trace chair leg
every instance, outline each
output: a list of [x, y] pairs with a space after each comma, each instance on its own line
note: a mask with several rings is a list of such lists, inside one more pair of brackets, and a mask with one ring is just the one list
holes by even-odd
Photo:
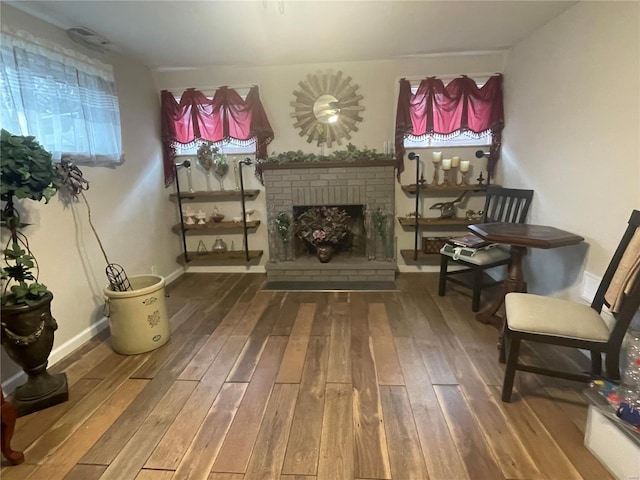
[[597, 351], [590, 351], [591, 363], [591, 374], [594, 376], [601, 376], [602, 372], [602, 356], [601, 352]]
[[472, 307], [472, 312], [478, 312], [480, 307], [480, 302], [482, 286], [482, 281], [483, 271], [480, 269], [474, 269], [473, 273]]
[[620, 357], [620, 346], [607, 351], [605, 358], [605, 366], [607, 378], [614, 381], [620, 379], [619, 363]]
[[439, 296], [445, 296], [446, 290], [446, 284], [448, 268], [448, 256], [440, 254], [441, 260], [440, 265], [439, 284], [439, 288], [438, 292]]
[[514, 382], [520, 347], [520, 338], [509, 333], [507, 336], [509, 337], [507, 352], [507, 366], [506, 366], [502, 392], [502, 401], [507, 403], [511, 401], [512, 390]]
[[501, 339], [498, 344], [499, 350], [499, 363], [506, 364], [506, 358], [507, 344], [510, 340], [507, 329], [506, 320], [503, 324], [503, 326], [500, 337]]

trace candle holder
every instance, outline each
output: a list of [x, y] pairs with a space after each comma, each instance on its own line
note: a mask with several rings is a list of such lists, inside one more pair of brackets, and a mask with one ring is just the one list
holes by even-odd
[[451, 180], [452, 176], [452, 170], [450, 169], [443, 169], [443, 182], [439, 185], [444, 186], [451, 186], [452, 182]]
[[468, 169], [467, 171], [461, 171], [461, 181], [457, 185], [463, 186], [468, 185], [468, 181], [467, 176], [469, 173]]
[[441, 166], [441, 162], [439, 161], [433, 161], [434, 169], [433, 179], [431, 183], [429, 184], [432, 186], [436, 186], [441, 185], [439, 182], [439, 171]]

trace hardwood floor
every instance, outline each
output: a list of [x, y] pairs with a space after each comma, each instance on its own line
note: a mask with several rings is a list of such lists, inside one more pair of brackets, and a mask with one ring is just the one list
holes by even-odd
[[[497, 362], [497, 330], [474, 321], [469, 298], [455, 291], [438, 298], [436, 274], [400, 274], [397, 292], [262, 292], [263, 274], [187, 274], [166, 289], [173, 338], [165, 346], [143, 355], [121, 356], [111, 351], [106, 331], [51, 369], [68, 373], [70, 401], [19, 419], [12, 447], [25, 451], [26, 464], [1, 469], [2, 480], [91, 480], [96, 479], [135, 480], [339, 480], [366, 479], [423, 480], [606, 479], [613, 478], [583, 445], [587, 406], [581, 392], [585, 385], [518, 373], [512, 404], [500, 402], [503, 366]], [[527, 355], [541, 362], [577, 364], [587, 370], [590, 363], [580, 355], [546, 349], [528, 350]]]

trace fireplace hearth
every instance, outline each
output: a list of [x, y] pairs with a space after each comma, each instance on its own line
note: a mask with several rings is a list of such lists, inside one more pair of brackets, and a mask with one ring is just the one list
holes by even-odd
[[[269, 262], [266, 267], [269, 282], [366, 281], [394, 281], [397, 267], [395, 259], [394, 211], [395, 179], [394, 163], [390, 161], [373, 161], [371, 162], [345, 163], [322, 162], [312, 163], [267, 164], [262, 167], [270, 229], [269, 240]], [[273, 218], [285, 211], [292, 219], [313, 206], [339, 206], [347, 210], [353, 221], [349, 240], [339, 244], [338, 254], [328, 263], [321, 263], [307, 243], [292, 236], [289, 244], [283, 244], [281, 237], [273, 230]], [[387, 219], [385, 237], [387, 247], [382, 255], [379, 234], [371, 225], [371, 212], [383, 212]]]

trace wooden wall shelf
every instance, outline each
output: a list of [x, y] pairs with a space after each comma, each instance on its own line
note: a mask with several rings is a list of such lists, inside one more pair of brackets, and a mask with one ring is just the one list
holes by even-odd
[[258, 264], [260, 259], [263, 254], [263, 250], [249, 250], [249, 261], [247, 262], [244, 250], [235, 250], [220, 253], [214, 252], [208, 252], [204, 254], [194, 251], [188, 251], [189, 262], [185, 262], [184, 255], [180, 254], [177, 258], [178, 263], [185, 266], [190, 266], [245, 265], [249, 264], [253, 265]]
[[[418, 227], [443, 226], [467, 226], [478, 222], [469, 220], [465, 218], [447, 218], [443, 219], [439, 218], [418, 218]], [[398, 221], [400, 225], [406, 228], [415, 228], [415, 219], [408, 217], [398, 217]]]
[[[474, 185], [468, 185], [444, 186], [446, 185], [439, 186], [423, 185], [420, 189], [421, 194], [432, 194], [452, 192], [461, 192], [465, 191], [476, 192], [481, 192], [486, 190], [487, 186], [476, 184]], [[416, 194], [416, 184], [411, 184], [409, 185], [402, 185], [401, 188], [407, 194]]]
[[[219, 200], [241, 200], [241, 190], [219, 190], [217, 191], [209, 191], [181, 192], [180, 195], [182, 202], [207, 202]], [[256, 189], [245, 190], [245, 199], [252, 200], [259, 196], [260, 190]], [[177, 193], [173, 193], [168, 196], [173, 201], [177, 200], [178, 195]]]
[[[223, 221], [221, 222], [209, 222], [203, 225], [184, 225], [184, 230], [186, 235], [197, 235], [222, 234], [235, 233], [243, 230], [243, 222]], [[260, 219], [246, 222], [248, 230], [255, 230], [260, 224]], [[181, 224], [177, 224], [172, 227], [173, 233], [181, 233]]]

